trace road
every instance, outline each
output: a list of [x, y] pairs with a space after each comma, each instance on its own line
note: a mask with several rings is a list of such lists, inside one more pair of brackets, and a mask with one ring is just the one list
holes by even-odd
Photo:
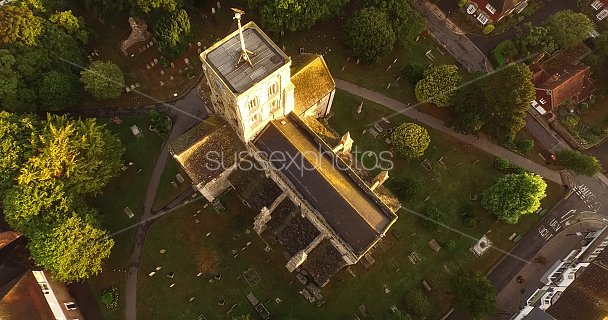
[[125, 298], [125, 318], [128, 320], [137, 320], [137, 296], [139, 269], [144, 242], [146, 233], [153, 221], [149, 220], [155, 216], [152, 208], [160, 180], [162, 174], [168, 157], [168, 146], [170, 142], [174, 140], [190, 128], [198, 123], [207, 116], [203, 101], [197, 96], [196, 89], [192, 90], [181, 99], [176, 102], [170, 112], [173, 120], [173, 125], [168, 137], [163, 145], [148, 185], [145, 197], [143, 213], [139, 221], [147, 221], [137, 226], [136, 233], [128, 264], [126, 289]]
[[605, 224], [595, 221], [586, 221], [570, 226], [550, 241], [537, 253], [535, 257], [542, 257], [546, 258], [547, 263], [543, 265], [536, 262], [524, 265], [517, 275], [526, 280], [522, 283], [518, 283], [517, 278], [513, 278], [498, 295], [496, 303], [499, 313], [494, 319], [508, 320], [513, 314], [519, 312], [520, 308], [524, 306], [527, 299], [533, 294], [535, 290], [543, 286], [540, 279], [553, 265], [557, 261], [564, 258], [571, 251], [581, 246], [582, 236], [577, 235], [577, 232], [583, 233], [602, 229]]
[[[567, 10], [580, 11], [580, 10], [575, 0], [561, 0], [557, 1], [546, 2], [544, 6], [532, 15], [523, 20], [519, 25], [522, 25], [527, 22], [531, 22], [532, 24], [537, 26], [541, 24], [550, 16], [559, 11]], [[513, 39], [517, 33], [517, 29], [511, 28], [510, 30], [498, 35], [481, 35], [467, 34], [466, 37], [486, 56], [488, 56], [498, 43], [508, 39]], [[438, 7], [445, 12], [457, 9], [457, 1], [449, 0], [440, 0], [437, 4]]]
[[453, 57], [456, 58], [461, 65], [470, 71], [475, 71], [486, 72], [492, 68], [484, 55], [466, 36], [456, 33], [446, 25], [445, 17], [441, 11], [432, 4], [427, 2], [423, 4], [415, 3], [416, 7], [427, 20], [427, 30], [430, 31], [438, 42], [443, 45], [446, 50], [450, 52]]

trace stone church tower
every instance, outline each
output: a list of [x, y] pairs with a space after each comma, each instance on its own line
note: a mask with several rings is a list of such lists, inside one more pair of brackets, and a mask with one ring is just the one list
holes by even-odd
[[242, 59], [242, 47], [238, 29], [203, 52], [200, 56], [203, 64], [203, 68], [207, 83], [211, 91], [211, 98], [214, 111], [226, 119], [246, 144], [272, 120], [287, 115], [294, 110], [294, 86], [291, 81], [290, 69], [292, 61], [255, 23], [249, 22], [242, 28], [243, 40], [246, 51], [250, 53], [250, 60]]

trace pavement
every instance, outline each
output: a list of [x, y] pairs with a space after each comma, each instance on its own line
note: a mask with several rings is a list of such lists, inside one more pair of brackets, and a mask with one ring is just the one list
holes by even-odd
[[137, 226], [135, 237], [128, 264], [126, 289], [125, 296], [125, 319], [130, 320], [137, 320], [137, 295], [139, 271], [139, 267], [146, 233], [153, 221], [154, 213], [152, 208], [156, 195], [161, 176], [164, 170], [168, 156], [168, 144], [183, 133], [207, 117], [203, 101], [197, 96], [197, 89], [193, 89], [187, 94], [175, 103], [170, 112], [173, 122], [172, 129], [161, 150], [149, 182], [145, 197], [143, 211], [140, 221], [146, 221]]
[[[575, 249], [580, 248], [585, 232], [600, 230], [606, 225], [595, 221], [586, 221], [571, 226], [554, 238], [540, 250], [536, 254], [535, 258], [540, 257], [546, 258], [547, 263], [543, 264], [533, 262], [524, 265], [518, 274], [525, 280], [523, 283], [517, 283], [517, 277], [513, 278], [497, 296], [496, 305], [499, 311], [495, 319], [507, 320], [525, 306], [527, 300], [536, 290], [544, 285], [540, 280], [541, 278], [553, 265], [557, 261], [565, 258], [568, 253]], [[581, 233], [580, 237], [577, 233]]]
[[414, 3], [414, 6], [419, 10], [421, 14], [427, 18], [427, 29], [444, 48], [452, 54], [463, 67], [470, 71], [487, 72], [492, 70], [492, 66], [487, 60], [483, 53], [464, 35], [456, 33], [453, 24], [445, 16], [440, 9], [431, 3], [427, 2], [422, 4]]

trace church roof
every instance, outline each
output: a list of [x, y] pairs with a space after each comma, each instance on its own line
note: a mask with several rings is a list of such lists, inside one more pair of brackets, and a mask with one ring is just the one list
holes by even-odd
[[232, 127], [226, 122], [218, 116], [211, 116], [182, 135], [172, 142], [169, 147], [170, 151], [182, 166], [195, 185], [202, 184], [206, 184], [218, 176], [226, 169], [234, 165], [240, 156], [240, 152], [245, 150], [245, 146], [238, 137]]
[[239, 34], [238, 30], [232, 33], [201, 54], [201, 56], [232, 92], [238, 93], [242, 93], [253, 86], [256, 83], [264, 79], [289, 61], [289, 59], [264, 33], [255, 23], [249, 22], [243, 28], [243, 34], [245, 45], [247, 50], [254, 53], [249, 55], [252, 65], [244, 61], [238, 63], [241, 52], [241, 47]]
[[336, 86], [332, 76], [322, 56], [313, 54], [302, 54], [294, 59], [292, 66], [292, 73], [291, 80], [295, 87], [294, 94], [294, 107], [296, 115], [301, 115], [311, 106], [335, 90]]
[[352, 248], [354, 253], [358, 256], [362, 255], [372, 246], [397, 218], [390, 210], [379, 205], [375, 197], [365, 192], [362, 186], [352, 178], [352, 172], [344, 166], [336, 165], [337, 158], [330, 156], [330, 152], [324, 151], [325, 147], [300, 125], [294, 117], [289, 116], [283, 119], [271, 122], [259, 135], [255, 141], [255, 145], [262, 151], [271, 156], [269, 160], [291, 183], [300, 194], [306, 199], [308, 203], [318, 211], [333, 230]]

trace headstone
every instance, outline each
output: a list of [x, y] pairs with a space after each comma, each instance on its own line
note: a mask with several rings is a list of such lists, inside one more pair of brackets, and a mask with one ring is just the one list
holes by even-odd
[[176, 182], [175, 181], [171, 181], [171, 184], [174, 189], [178, 189], [179, 188]]
[[164, 82], [162, 81], [160, 81], [160, 86], [163, 87], [164, 86]]
[[173, 81], [171, 80], [174, 80], [174, 78], [175, 77], [171, 76], [170, 75], [169, 80]]
[[128, 93], [132, 90], [128, 87], [125, 87], [126, 94], [127, 93]]
[[184, 58], [184, 63], [189, 64], [189, 62], [190, 62], [188, 58]]
[[175, 65], [172, 61], [170, 64], [171, 68], [175, 68]]
[[154, 275], [155, 275], [156, 272], [152, 271], [154, 272], [150, 272], [149, 275], [150, 277]]
[[200, 42], [201, 41], [197, 42], [197, 46], [199, 47], [203, 44]]
[[195, 300], [195, 297], [191, 297], [189, 300], [189, 302], [191, 302]]
[[148, 70], [151, 68], [150, 64], [147, 64], [146, 67]]
[[155, 63], [153, 64], [157, 64], [159, 62], [157, 58], [154, 58], [153, 62]]
[[169, 287], [171, 288], [175, 286], [175, 283], [172, 283]]
[[157, 266], [155, 269], [157, 270], [155, 271], [158, 271], [162, 269], [162, 267], [161, 266]]
[[135, 84], [131, 84], [130, 86], [131, 90], [135, 90], [136, 88]]
[[[176, 178], [177, 180], [180, 184], [185, 182], [185, 180], [181, 174], [179, 172], [177, 175], [176, 173]], [[197, 213], [201, 211], [199, 209], [199, 211]]]
[[198, 52], [199, 54], [202, 52], [201, 48], [198, 48], [197, 50], [197, 54]]
[[221, 3], [218, 1], [216, 4], [218, 9], [222, 8], [221, 7]]
[[160, 252], [162, 254], [164, 254], [166, 251], [166, 249], [161, 249]]
[[138, 88], [140, 87], [140, 83], [135, 83], [135, 87]]
[[212, 8], [211, 9], [211, 14], [215, 14], [216, 10], [214, 7]]
[[160, 74], [163, 75], [165, 74], [165, 71], [164, 70], [160, 70]]

